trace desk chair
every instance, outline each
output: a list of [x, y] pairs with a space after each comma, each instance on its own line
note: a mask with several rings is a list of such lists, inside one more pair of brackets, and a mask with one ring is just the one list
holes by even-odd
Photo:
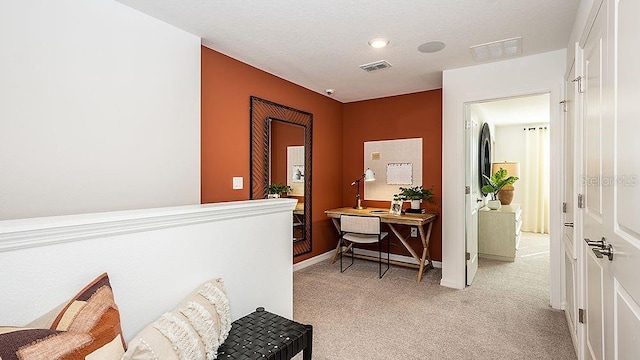
[[[344, 215], [340, 216], [340, 229], [341, 233], [340, 240], [340, 261], [341, 273], [354, 264], [354, 244], [367, 244], [378, 243], [379, 257], [379, 277], [382, 278], [389, 268], [389, 244], [388, 233], [380, 231], [380, 217]], [[387, 238], [387, 267], [383, 274], [382, 270], [381, 254], [382, 240]], [[343, 269], [343, 252], [351, 250], [351, 264]], [[345, 250], [342, 249], [343, 246], [347, 246]]]

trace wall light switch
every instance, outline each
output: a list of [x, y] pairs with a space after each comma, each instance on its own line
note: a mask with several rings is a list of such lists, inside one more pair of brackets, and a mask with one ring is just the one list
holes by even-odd
[[371, 155], [371, 160], [380, 160], [380, 152], [372, 152]]
[[243, 177], [233, 177], [233, 189], [243, 189]]

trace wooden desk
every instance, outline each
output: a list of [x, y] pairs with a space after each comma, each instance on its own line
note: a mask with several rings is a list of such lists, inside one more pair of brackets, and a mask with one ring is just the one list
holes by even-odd
[[[389, 213], [388, 209], [372, 208], [368, 208], [360, 210], [348, 207], [325, 210], [326, 215], [331, 218], [336, 229], [340, 234], [340, 225], [339, 220], [341, 215], [376, 216], [380, 218], [381, 222], [387, 224], [392, 231], [410, 253], [419, 265], [396, 261], [390, 261], [391, 264], [410, 267], [419, 269], [417, 280], [421, 281], [425, 269], [433, 268], [432, 261], [429, 252], [428, 247], [433, 223], [438, 216], [435, 214], [412, 214], [394, 215]], [[420, 258], [407, 241], [409, 237], [402, 236], [396, 228], [397, 225], [401, 225], [414, 226], [418, 228], [423, 248], [421, 257]], [[338, 242], [332, 261], [333, 264], [339, 255], [340, 251], [340, 242]], [[379, 259], [364, 255], [354, 254], [355, 257], [378, 261]], [[428, 228], [425, 234], [424, 227], [428, 223]]]

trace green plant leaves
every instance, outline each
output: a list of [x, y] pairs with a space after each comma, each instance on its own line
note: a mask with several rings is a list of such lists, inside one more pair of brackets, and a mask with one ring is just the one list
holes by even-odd
[[394, 200], [408, 201], [411, 200], [426, 200], [431, 203], [434, 203], [433, 196], [433, 185], [427, 189], [425, 189], [421, 186], [417, 186], [413, 187], [399, 187], [400, 193], [398, 194], [394, 194]]
[[498, 192], [505, 186], [511, 185], [515, 183], [519, 178], [515, 176], [511, 176], [504, 178], [507, 174], [507, 169], [500, 168], [497, 172], [493, 174], [490, 178], [483, 174], [482, 176], [490, 183], [482, 187], [481, 190], [484, 195], [491, 194], [493, 199], [495, 200]]
[[277, 194], [288, 193], [292, 191], [293, 190], [290, 186], [281, 184], [282, 183], [273, 183], [275, 184], [271, 184], [268, 186], [268, 190], [269, 194]]

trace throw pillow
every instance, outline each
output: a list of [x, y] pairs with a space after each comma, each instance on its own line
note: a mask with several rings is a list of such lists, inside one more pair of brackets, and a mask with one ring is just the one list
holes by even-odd
[[129, 342], [129, 347], [122, 360], [170, 360], [174, 359], [187, 360], [209, 360], [216, 359], [218, 347], [226, 340], [231, 326], [229, 304], [226, 296], [222, 279], [213, 279], [199, 286], [193, 291], [173, 310], [164, 314], [156, 321], [146, 327]]
[[120, 359], [125, 349], [125, 344], [121, 333], [119, 312], [114, 300], [113, 293], [106, 272], [97, 278], [74, 297], [56, 314], [50, 314], [31, 323], [37, 323], [43, 328], [15, 327], [0, 327], [0, 359], [4, 360], [57, 359], [65, 360], [86, 359], [99, 359], [103, 360]]

